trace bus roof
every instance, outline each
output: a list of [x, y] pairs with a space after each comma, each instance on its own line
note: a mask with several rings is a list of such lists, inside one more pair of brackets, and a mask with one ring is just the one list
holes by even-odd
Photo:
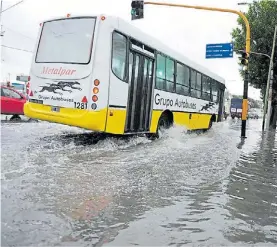
[[177, 51], [171, 48], [161, 41], [148, 34], [144, 32], [140, 29], [134, 26], [127, 21], [119, 17], [110, 15], [100, 14], [93, 15], [77, 15], [76, 16], [70, 15], [70, 17], [65, 16], [46, 20], [42, 21], [44, 22], [62, 19], [66, 19], [82, 17], [100, 17], [105, 16], [106, 18], [113, 19], [116, 25], [120, 31], [138, 40], [154, 49], [159, 51], [184, 64], [216, 80], [225, 85], [225, 80], [223, 78], [197, 63], [191, 60]]

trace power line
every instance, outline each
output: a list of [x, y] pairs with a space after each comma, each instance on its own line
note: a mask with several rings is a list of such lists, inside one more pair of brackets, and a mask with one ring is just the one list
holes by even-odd
[[9, 9], [14, 7], [19, 4], [23, 2], [25, 0], [21, 0], [21, 1], [5, 9], [0, 12], [0, 14], [1, 14]]
[[26, 52], [33, 53], [32, 51], [22, 49], [13, 47], [11, 47], [4, 45], [0, 45], [3, 47], [10, 49], [22, 51]]
[[26, 35], [12, 29], [4, 25], [3, 25], [7, 30], [11, 30], [10, 31], [18, 34], [32, 40], [35, 40], [35, 38], [30, 37]]

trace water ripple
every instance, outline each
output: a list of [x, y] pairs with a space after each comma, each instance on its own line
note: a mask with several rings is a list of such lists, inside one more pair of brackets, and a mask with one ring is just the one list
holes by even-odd
[[277, 185], [276, 181], [277, 145], [275, 134], [263, 135], [259, 132], [261, 122], [256, 120], [248, 121], [248, 139], [239, 143], [240, 123], [231, 120], [214, 125], [212, 130], [204, 134], [188, 134], [185, 129], [176, 126], [169, 131], [159, 140], [151, 141], [143, 137], [139, 137], [124, 139], [111, 137], [94, 139], [94, 134], [78, 129], [43, 122], [13, 125], [6, 124], [1, 135], [2, 141], [2, 231], [3, 245], [74, 246], [83, 246], [172, 245], [176, 246], [189, 245], [207, 245], [238, 246], [250, 244], [258, 246], [277, 243]]

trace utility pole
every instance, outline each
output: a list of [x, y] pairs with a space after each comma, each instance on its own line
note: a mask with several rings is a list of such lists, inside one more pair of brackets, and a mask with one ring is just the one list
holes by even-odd
[[267, 104], [268, 92], [270, 81], [271, 65], [271, 56], [269, 56], [270, 61], [269, 64], [269, 68], [267, 82], [266, 94], [265, 95], [264, 103], [263, 112], [264, 110], [263, 115], [263, 117], [262, 130], [264, 130], [265, 124], [265, 120], [267, 109]]
[[273, 63], [275, 47], [276, 40], [277, 26], [276, 24], [275, 28], [273, 40], [272, 50], [270, 62], [269, 77], [269, 82], [267, 86], [269, 88], [268, 91], [268, 99], [264, 99], [267, 100], [267, 116], [266, 127], [268, 130], [270, 125], [271, 111], [272, 97], [272, 93], [273, 75]]

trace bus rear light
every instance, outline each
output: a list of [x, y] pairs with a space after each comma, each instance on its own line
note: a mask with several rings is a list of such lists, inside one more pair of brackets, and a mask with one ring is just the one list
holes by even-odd
[[68, 18], [71, 16], [68, 12], [67, 17]]
[[95, 86], [99, 86], [100, 82], [97, 78], [96, 80], [95, 78], [94, 83]]
[[93, 93], [96, 94], [99, 92], [99, 88], [95, 87], [93, 89]]
[[92, 99], [95, 103], [98, 99], [99, 98], [95, 95], [93, 95]]
[[93, 103], [91, 106], [91, 107], [94, 111], [97, 107], [97, 104]]
[[107, 18], [105, 16], [101, 16], [101, 20], [103, 21]]

